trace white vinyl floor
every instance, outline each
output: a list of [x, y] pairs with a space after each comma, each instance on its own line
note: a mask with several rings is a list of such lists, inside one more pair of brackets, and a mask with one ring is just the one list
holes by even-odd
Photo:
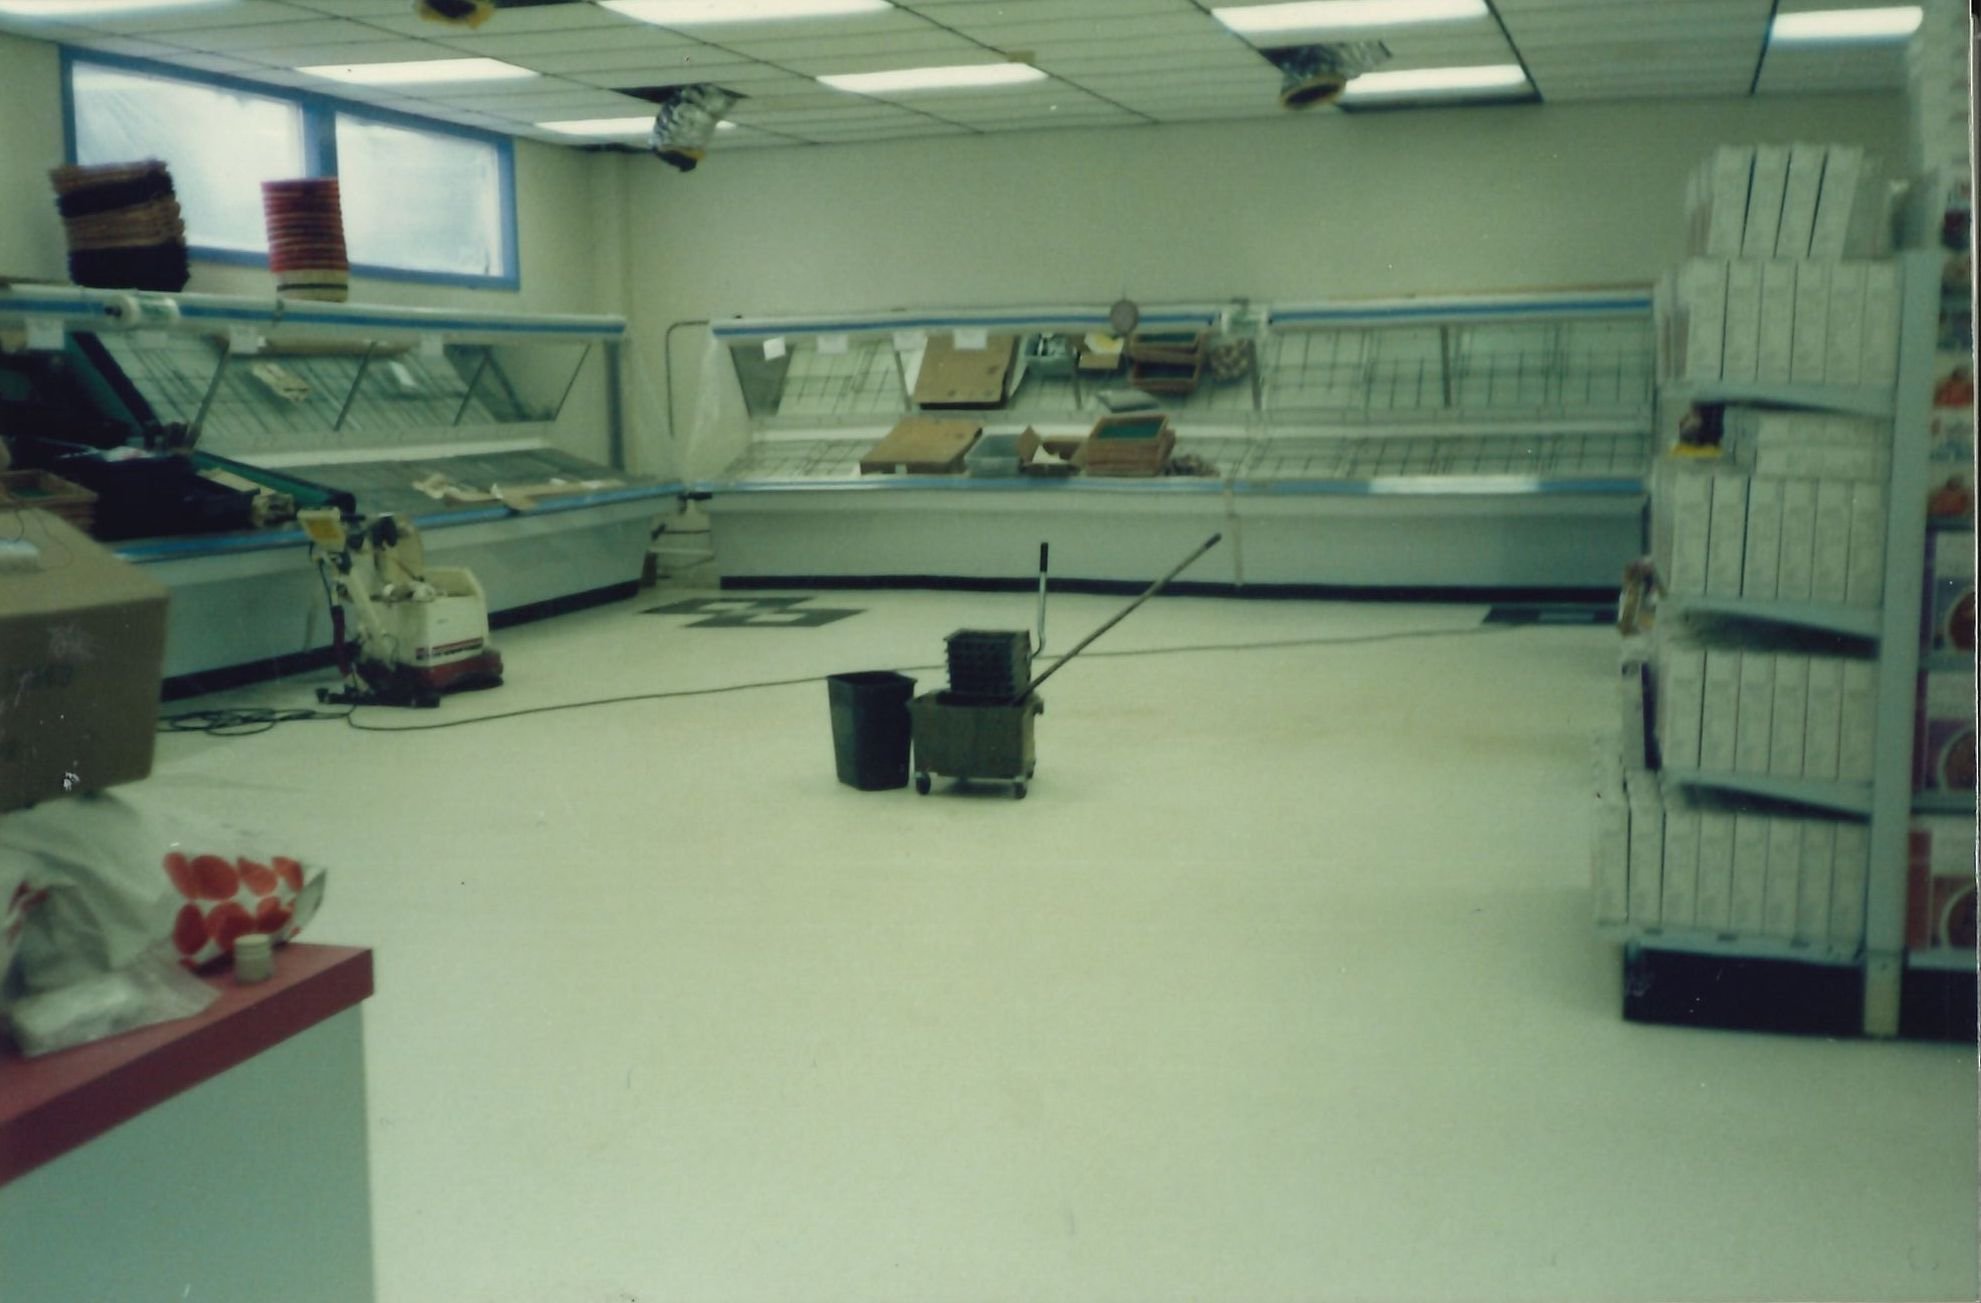
[[[1163, 655], [1082, 657], [1046, 686], [1037, 778], [1022, 803], [1002, 791], [861, 793], [835, 782], [823, 684], [627, 703], [395, 737], [306, 722], [245, 739], [165, 737], [148, 793], [190, 813], [281, 830], [331, 874], [310, 939], [376, 947], [379, 994], [365, 1006], [378, 1288], [384, 1303], [654, 1303], [679, 1301], [1975, 1299], [1977, 1069], [1972, 1049], [1680, 1030], [1621, 1021], [1619, 949], [1592, 936], [1587, 861], [1593, 751], [1613, 732], [1615, 633], [1599, 626], [1478, 632], [1481, 608], [1157, 599], [1096, 645], [1096, 652], [1189, 647]], [[503, 633], [509, 683], [428, 712], [365, 712], [368, 723], [407, 727], [568, 701], [937, 663], [952, 629], [1029, 625], [1026, 595], [816, 593], [804, 605], [860, 610], [824, 628], [708, 628], [642, 609], [693, 594], [667, 591]], [[1054, 597], [1050, 640], [1062, 650], [1120, 606], [1120, 598]], [[307, 704], [315, 675], [195, 703]]]

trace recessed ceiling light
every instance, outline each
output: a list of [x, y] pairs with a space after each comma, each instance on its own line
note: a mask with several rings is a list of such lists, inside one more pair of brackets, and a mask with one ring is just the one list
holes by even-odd
[[885, 10], [893, 7], [888, 0], [599, 0], [603, 7], [637, 20], [664, 26], [687, 26], [726, 23], [740, 23], [829, 17]]
[[919, 91], [1008, 86], [1041, 80], [1048, 76], [1042, 70], [1024, 63], [994, 63], [914, 68], [853, 74], [821, 75], [817, 80], [834, 89], [870, 95]]
[[1910, 36], [1921, 24], [1924, 12], [1920, 6], [1887, 7], [1780, 13], [1774, 18], [1770, 33], [1771, 41], [1784, 44], [1873, 42], [1900, 40]]
[[70, 17], [115, 18], [161, 11], [216, 7], [236, 0], [0, 0], [0, 16], [30, 19], [50, 19]]
[[534, 71], [490, 58], [458, 58], [450, 59], [300, 67], [296, 70], [309, 75], [350, 84], [371, 85], [426, 84], [531, 78], [541, 75]]
[[1488, 16], [1489, 10], [1484, 0], [1306, 0], [1302, 2], [1214, 7], [1211, 14], [1233, 31], [1244, 35], [1346, 30], [1468, 20]]
[[591, 119], [537, 122], [537, 127], [562, 134], [578, 136], [608, 136], [643, 135], [650, 131], [655, 120], [652, 115], [636, 117], [598, 118]]
[[1522, 88], [1528, 84], [1524, 70], [1516, 64], [1429, 68], [1365, 73], [1349, 81], [1342, 99], [1346, 101], [1413, 95], [1427, 95]]

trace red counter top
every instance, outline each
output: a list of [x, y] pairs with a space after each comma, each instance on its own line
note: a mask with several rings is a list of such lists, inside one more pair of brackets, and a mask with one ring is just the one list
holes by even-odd
[[295, 943], [277, 949], [275, 977], [263, 983], [238, 987], [227, 970], [208, 980], [220, 994], [216, 1002], [198, 1017], [158, 1024], [36, 1059], [23, 1059], [10, 1043], [0, 1049], [0, 1186], [7, 1183], [149, 1109], [358, 1004], [374, 992], [371, 950]]

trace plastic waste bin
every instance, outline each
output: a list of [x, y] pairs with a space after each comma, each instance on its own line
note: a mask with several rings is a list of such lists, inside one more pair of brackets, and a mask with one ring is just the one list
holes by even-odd
[[908, 785], [911, 729], [908, 705], [913, 693], [914, 679], [892, 671], [865, 671], [829, 676], [827, 683], [838, 781], [864, 791], [902, 788]]

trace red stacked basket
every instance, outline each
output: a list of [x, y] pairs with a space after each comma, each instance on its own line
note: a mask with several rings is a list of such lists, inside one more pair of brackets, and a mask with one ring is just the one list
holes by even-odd
[[349, 266], [343, 228], [338, 183], [333, 177], [262, 182], [265, 215], [269, 239], [270, 268], [277, 278], [277, 293], [293, 297], [344, 302], [349, 292]]

